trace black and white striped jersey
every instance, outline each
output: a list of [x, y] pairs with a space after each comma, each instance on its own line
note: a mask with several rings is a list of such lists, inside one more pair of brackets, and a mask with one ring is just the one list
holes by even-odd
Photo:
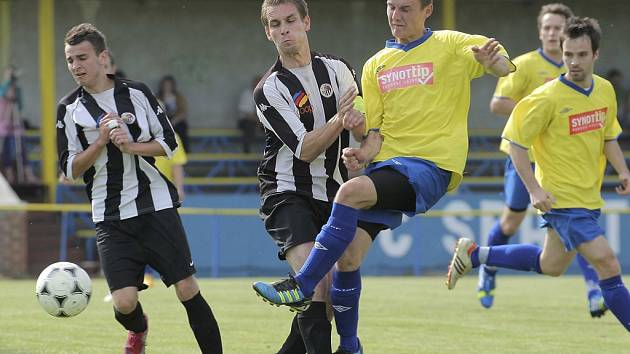
[[341, 183], [347, 179], [347, 171], [341, 159], [341, 150], [349, 145], [350, 134], [345, 129], [333, 144], [313, 161], [309, 163], [299, 159], [304, 138], [307, 133], [323, 126], [336, 115], [340, 97], [351, 87], [359, 88], [354, 70], [342, 59], [312, 52], [310, 64], [304, 67], [292, 69], [284, 68], [279, 58], [275, 64], [264, 76], [254, 91], [254, 98], [257, 108], [257, 114], [264, 127], [266, 134], [266, 144], [263, 159], [258, 169], [258, 174], [262, 198], [272, 194], [290, 191], [324, 201], [332, 201]]
[[[70, 93], [59, 102], [57, 113], [57, 143], [60, 168], [69, 179], [81, 177], [72, 175], [73, 159], [99, 137], [98, 121], [107, 113], [112, 112], [122, 117], [124, 113], [133, 113], [123, 118], [134, 141], [143, 142], [154, 140], [160, 143], [169, 159], [177, 147], [174, 132], [167, 117], [148, 87], [142, 83], [110, 76], [115, 82], [115, 87], [97, 94], [90, 94], [81, 87]], [[179, 206], [179, 200], [176, 189], [154, 166], [154, 158], [123, 153], [111, 142], [104, 148], [94, 164], [84, 173], [83, 178], [92, 208], [93, 222], [121, 220], [160, 210]]]

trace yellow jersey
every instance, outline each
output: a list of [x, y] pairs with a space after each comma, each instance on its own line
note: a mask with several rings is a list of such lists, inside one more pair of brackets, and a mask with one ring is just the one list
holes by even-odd
[[173, 172], [172, 165], [185, 165], [187, 162], [187, 155], [179, 136], [176, 133], [176, 140], [178, 147], [170, 160], [163, 156], [157, 156], [155, 159], [155, 166], [169, 181], [173, 182]]
[[503, 139], [525, 148], [532, 148], [536, 163], [535, 176], [541, 187], [557, 199], [552, 208], [577, 208], [598, 209], [604, 205], [600, 192], [606, 161], [604, 150], [605, 141], [615, 140], [622, 131], [616, 117], [617, 113], [615, 92], [611, 84], [599, 76], [593, 75], [593, 83], [590, 89], [586, 90], [569, 81], [563, 76], [545, 84], [523, 99], [517, 104], [510, 117], [502, 135]]
[[[455, 189], [461, 180], [467, 156], [468, 142], [467, 119], [470, 101], [470, 80], [484, 75], [484, 67], [475, 60], [471, 47], [476, 46], [480, 47], [488, 41], [487, 37], [452, 31], [432, 31], [428, 28], [424, 35], [417, 40], [404, 45], [391, 40], [386, 41], [386, 47], [370, 58], [363, 67], [362, 86], [366, 117], [366, 130], [378, 128], [384, 139], [380, 152], [375, 156], [374, 163], [396, 157], [413, 157], [431, 161], [441, 168], [453, 172], [448, 190]], [[506, 51], [501, 47], [500, 54], [507, 57]]]
[[[556, 62], [550, 58], [539, 48], [539, 49], [524, 54], [515, 58], [513, 63], [519, 68], [515, 72], [498, 80], [494, 95], [495, 97], [512, 99], [514, 102], [518, 102], [537, 88], [547, 82], [557, 78], [566, 72], [563, 62]], [[509, 142], [502, 140], [499, 149], [509, 155]], [[533, 161], [533, 157], [530, 152], [530, 160]]]

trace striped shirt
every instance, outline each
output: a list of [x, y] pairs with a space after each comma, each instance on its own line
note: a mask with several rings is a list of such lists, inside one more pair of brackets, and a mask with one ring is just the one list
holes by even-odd
[[[99, 133], [98, 122], [107, 112], [116, 113], [121, 116], [125, 113], [132, 113], [133, 117], [124, 120], [134, 142], [158, 141], [170, 159], [177, 147], [174, 132], [164, 112], [147, 86], [141, 83], [109, 76], [115, 83], [114, 88], [92, 95], [80, 87], [69, 94], [60, 101], [57, 112], [57, 139], [60, 168], [68, 178], [73, 179], [81, 176], [72, 176], [72, 166], [74, 158], [98, 139]], [[164, 209], [178, 207], [179, 203], [176, 189], [154, 166], [155, 158], [122, 153], [111, 141], [101, 152], [94, 164], [82, 175], [92, 207], [93, 222], [122, 220]]]
[[341, 159], [342, 148], [348, 147], [350, 137], [348, 131], [344, 130], [335, 142], [310, 163], [300, 160], [302, 144], [307, 133], [323, 126], [337, 114], [338, 100], [351, 87], [358, 88], [354, 71], [344, 60], [327, 55], [312, 53], [310, 64], [304, 67], [289, 69], [283, 67], [280, 60], [266, 73], [254, 91], [257, 114], [266, 132], [266, 144], [263, 158], [258, 169], [258, 175], [262, 197], [278, 193], [290, 191], [322, 201], [332, 201], [341, 183], [347, 180], [347, 171]]

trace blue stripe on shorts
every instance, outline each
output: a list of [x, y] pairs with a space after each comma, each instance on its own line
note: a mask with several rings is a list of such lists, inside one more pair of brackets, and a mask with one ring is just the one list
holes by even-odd
[[598, 223], [598, 219], [601, 214], [599, 209], [594, 210], [582, 208], [563, 208], [561, 209], [554, 209], [542, 215], [543, 220], [541, 223], [541, 228], [552, 228], [558, 233], [567, 251], [571, 251], [581, 244], [592, 240], [603, 234], [604, 236], [604, 231]]
[[[376, 170], [387, 167], [392, 168], [407, 177], [416, 194], [416, 212], [403, 212], [409, 216], [425, 212], [431, 208], [446, 192], [451, 178], [451, 172], [441, 169], [433, 162], [417, 158], [403, 157], [397, 157], [368, 165], [365, 171], [365, 175], [369, 175]], [[364, 221], [386, 225], [391, 229], [398, 227], [402, 222], [402, 211], [394, 210], [368, 209], [370, 210], [361, 210], [359, 214], [359, 219]]]

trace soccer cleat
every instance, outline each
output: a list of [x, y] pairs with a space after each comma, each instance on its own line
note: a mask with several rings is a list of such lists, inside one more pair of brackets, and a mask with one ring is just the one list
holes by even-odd
[[357, 337], [358, 345], [358, 350], [354, 352], [351, 352], [340, 347], [338, 347], [337, 351], [336, 351], [332, 354], [363, 354], [363, 348], [359, 339]]
[[311, 296], [305, 296], [300, 289], [298, 284], [290, 274], [289, 277], [273, 283], [256, 282], [252, 285], [254, 290], [264, 301], [277, 306], [284, 305], [289, 307], [291, 311], [300, 313], [307, 310], [311, 302]]
[[153, 287], [154, 281], [154, 276], [148, 273], [145, 273], [144, 275], [143, 284], [147, 286], [147, 288], [149, 288]]
[[598, 318], [604, 315], [608, 309], [606, 305], [603, 297], [600, 290], [590, 292], [588, 299], [590, 314], [592, 318]]
[[479, 269], [479, 275], [478, 292], [477, 296], [481, 304], [484, 308], [491, 308], [493, 304], [495, 284], [495, 275], [488, 272], [485, 265], [481, 265]]
[[447, 276], [446, 284], [448, 289], [450, 290], [454, 288], [458, 280], [470, 271], [474, 267], [472, 266], [471, 253], [478, 247], [472, 239], [464, 238], [460, 238], [457, 243], [454, 254], [449, 266]]
[[148, 332], [148, 319], [146, 315], [144, 315], [147, 327], [145, 331], [140, 333], [136, 333], [129, 330], [127, 340], [124, 349], [124, 354], [145, 354], [146, 339]]
[[111, 292], [109, 292], [104, 296], [103, 301], [107, 303], [108, 303], [112, 301], [112, 296]]

